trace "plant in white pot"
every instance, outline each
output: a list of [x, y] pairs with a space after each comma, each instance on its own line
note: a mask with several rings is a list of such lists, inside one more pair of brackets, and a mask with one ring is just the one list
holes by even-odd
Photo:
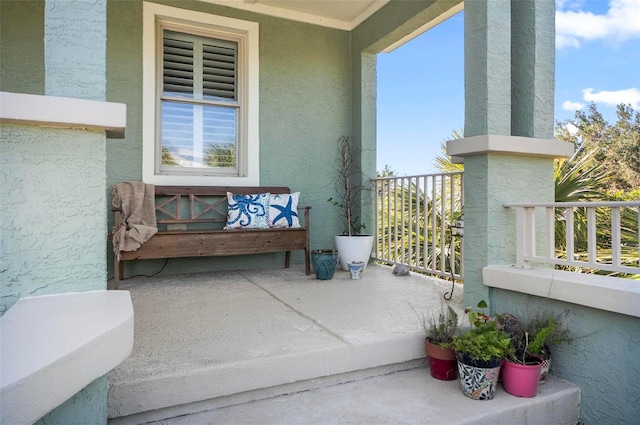
[[339, 154], [336, 181], [336, 192], [337, 200], [332, 197], [327, 200], [343, 213], [343, 221], [346, 228], [342, 235], [336, 235], [335, 240], [336, 248], [340, 253], [340, 265], [343, 270], [349, 270], [348, 263], [353, 262], [364, 262], [364, 270], [370, 258], [373, 244], [373, 235], [360, 234], [366, 226], [360, 220], [358, 203], [364, 191], [369, 189], [363, 185], [362, 176], [355, 167], [349, 137], [343, 136], [337, 140]]

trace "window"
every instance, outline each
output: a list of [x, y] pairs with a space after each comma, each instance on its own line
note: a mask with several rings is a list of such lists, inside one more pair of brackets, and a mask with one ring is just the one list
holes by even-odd
[[259, 185], [258, 104], [258, 24], [149, 3], [144, 3], [143, 52], [144, 74], [143, 107], [143, 180], [148, 183], [171, 185]]

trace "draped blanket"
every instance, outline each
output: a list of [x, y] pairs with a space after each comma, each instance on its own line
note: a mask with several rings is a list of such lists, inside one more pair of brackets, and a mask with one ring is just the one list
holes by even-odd
[[158, 232], [155, 209], [155, 185], [139, 182], [122, 182], [112, 187], [112, 206], [121, 210], [120, 223], [115, 223], [113, 231], [113, 247], [115, 255], [119, 257], [120, 251], [135, 251], [145, 242]]

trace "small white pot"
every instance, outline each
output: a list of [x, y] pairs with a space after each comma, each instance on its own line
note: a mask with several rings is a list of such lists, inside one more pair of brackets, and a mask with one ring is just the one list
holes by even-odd
[[349, 262], [348, 264], [348, 268], [351, 275], [351, 279], [353, 280], [357, 280], [361, 279], [361, 273], [363, 272], [365, 265], [365, 263], [361, 261], [358, 261], [354, 262]]

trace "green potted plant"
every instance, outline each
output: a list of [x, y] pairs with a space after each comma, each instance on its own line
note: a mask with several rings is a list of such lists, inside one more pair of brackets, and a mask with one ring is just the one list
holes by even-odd
[[421, 318], [421, 322], [425, 335], [425, 352], [427, 356], [429, 364], [431, 376], [436, 379], [443, 380], [453, 380], [457, 378], [457, 362], [455, 354], [452, 348], [443, 346], [446, 344], [450, 344], [455, 336], [459, 335], [460, 331], [458, 320], [458, 315], [450, 305], [446, 309], [442, 308], [436, 317], [433, 313], [427, 316], [423, 314]]
[[336, 248], [340, 253], [340, 265], [343, 270], [348, 270], [348, 262], [361, 261], [365, 262], [363, 272], [370, 258], [373, 244], [373, 235], [360, 234], [366, 225], [360, 221], [358, 203], [363, 191], [367, 189], [363, 184], [363, 179], [354, 164], [350, 138], [342, 135], [337, 142], [339, 155], [335, 185], [337, 199], [329, 198], [328, 202], [338, 208], [343, 215], [345, 230], [342, 235], [336, 235], [335, 240]]
[[524, 328], [518, 318], [510, 314], [503, 314], [498, 319], [504, 329], [510, 336], [514, 351], [504, 360], [501, 371], [503, 387], [507, 393], [521, 397], [536, 397], [542, 364], [542, 358], [529, 350], [534, 346], [541, 343], [547, 331], [538, 334], [539, 338], [535, 342], [531, 340], [531, 335]]
[[484, 300], [478, 303], [479, 312], [470, 307], [464, 310], [470, 323], [470, 328], [459, 336], [455, 336], [450, 344], [445, 344], [454, 349], [458, 363], [458, 369], [463, 393], [470, 398], [480, 400], [493, 400], [503, 358], [512, 354], [514, 350], [510, 335], [503, 331], [498, 321], [482, 311], [488, 306]]
[[568, 310], [558, 314], [544, 313], [546, 312], [538, 313], [528, 320], [523, 326], [528, 331], [530, 341], [528, 347], [529, 352], [542, 358], [543, 361], [541, 370], [539, 383], [543, 384], [546, 380], [551, 363], [551, 350], [550, 346], [568, 342], [572, 339], [569, 328]]

